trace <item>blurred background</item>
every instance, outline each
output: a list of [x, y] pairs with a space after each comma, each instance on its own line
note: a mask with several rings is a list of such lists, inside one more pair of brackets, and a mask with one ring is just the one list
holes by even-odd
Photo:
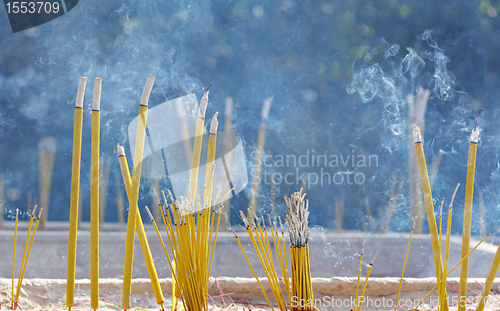
[[[237, 211], [248, 208], [263, 102], [271, 99], [257, 203], [258, 214], [271, 213], [275, 194], [277, 215], [285, 215], [284, 197], [304, 186], [310, 202], [310, 225], [316, 228], [375, 231], [410, 231], [408, 126], [410, 121], [407, 94], [415, 96], [419, 86], [430, 91], [425, 114], [424, 148], [428, 167], [437, 159], [441, 159], [433, 187], [436, 210], [445, 196], [447, 206], [457, 183], [465, 184], [469, 134], [476, 123], [481, 131], [478, 151], [472, 232], [495, 231], [500, 226], [500, 181], [498, 99], [500, 70], [499, 1], [296, 1], [292, 0], [260, 1], [109, 1], [83, 0], [70, 12], [48, 23], [12, 34], [5, 7], [0, 7], [0, 170], [4, 175], [4, 216], [6, 221], [13, 220], [16, 207], [26, 219], [28, 201], [39, 204], [41, 195], [39, 141], [52, 136], [56, 144], [48, 221], [68, 221], [69, 213], [74, 104], [79, 76], [88, 77], [84, 114], [81, 181], [82, 185], [82, 221], [90, 221], [90, 132], [93, 79], [103, 77], [101, 108], [101, 153], [108, 157], [109, 178], [104, 219], [108, 222], [118, 222], [116, 185], [125, 194], [114, 149], [118, 143], [124, 146], [131, 166], [132, 162], [128, 138], [128, 125], [137, 114], [140, 97], [148, 74], [157, 76], [150, 100], [150, 107], [193, 92], [198, 100], [211, 83], [207, 120], [217, 111], [223, 114], [227, 101], [233, 101], [231, 128], [226, 128], [222, 117], [219, 130], [233, 130], [240, 136], [245, 152], [249, 184], [230, 201], [230, 226], [236, 227], [242, 224]], [[465, 191], [463, 185], [455, 198], [454, 232], [461, 232]], [[152, 205], [151, 180], [142, 178], [139, 206]], [[160, 189], [172, 189], [169, 177], [158, 180]], [[390, 201], [394, 204], [392, 214], [388, 213]], [[323, 154], [329, 161], [317, 160]], [[274, 191], [269, 181], [274, 176]], [[340, 224], [334, 220], [343, 214]], [[425, 220], [422, 232], [428, 232]]]

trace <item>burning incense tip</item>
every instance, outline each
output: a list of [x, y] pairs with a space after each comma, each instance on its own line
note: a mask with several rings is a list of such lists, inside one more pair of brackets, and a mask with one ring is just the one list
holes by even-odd
[[217, 134], [218, 124], [217, 116], [220, 113], [216, 112], [213, 117], [212, 119], [209, 133], [214, 135]]
[[78, 108], [83, 108], [83, 104], [85, 91], [87, 79], [86, 77], [80, 77], [80, 79], [78, 87], [76, 100], [75, 107]]
[[120, 157], [125, 156], [125, 154], [124, 147], [118, 144], [116, 148], [116, 152], [119, 158]]
[[206, 110], [208, 103], [208, 99], [209, 91], [207, 90], [204, 94], [200, 102], [200, 104], [198, 112], [198, 118], [204, 119], [205, 118]]
[[422, 141], [420, 130], [420, 128], [416, 125], [414, 125], [413, 133], [414, 143], [421, 143]]
[[147, 107], [148, 105], [150, 94], [152, 90], [154, 82], [156, 78], [155, 76], [151, 75], [149, 75], [144, 89], [141, 97], [140, 106], [144, 106]]
[[102, 78], [97, 78], [96, 77], [94, 86], [93, 103], [92, 110], [96, 111], [100, 111], [101, 89], [102, 91]]
[[476, 126], [475, 126], [470, 136], [470, 143], [478, 143], [479, 136], [479, 132], [480, 132], [478, 127]]
[[272, 103], [270, 99], [268, 97], [264, 102], [264, 104], [261, 112], [261, 116], [263, 120], [267, 120], [269, 115], [271, 104]]

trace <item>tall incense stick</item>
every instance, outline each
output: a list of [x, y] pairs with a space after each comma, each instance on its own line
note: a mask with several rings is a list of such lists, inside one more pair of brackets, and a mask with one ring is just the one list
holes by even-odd
[[408, 137], [409, 155], [409, 176], [410, 198], [410, 218], [415, 220], [415, 230], [417, 234], [421, 234], [424, 218], [424, 209], [422, 206], [422, 195], [419, 176], [419, 170], [416, 157], [413, 151], [413, 145], [412, 134], [414, 126], [418, 126], [423, 136], [425, 114], [428, 101], [431, 92], [422, 88], [419, 88], [416, 93], [416, 98], [412, 95], [408, 95], [407, 99], [409, 118], [409, 133]]
[[17, 239], [17, 233], [18, 223], [19, 209], [16, 209], [15, 227], [14, 232], [14, 236], [13, 255], [12, 274], [12, 288], [11, 305], [11, 309], [13, 309], [14, 305], [14, 288], [15, 268], [16, 249]]
[[[147, 237], [145, 232], [141, 216], [139, 211], [137, 211], [136, 224], [136, 228], [139, 239], [141, 246], [141, 248], [148, 272], [155, 296], [157, 303], [161, 306], [163, 311], [163, 305], [164, 299], [157, 274]], [[117, 145], [117, 153], [127, 196], [130, 197], [132, 180], [131, 179], [128, 165], [123, 146]]]
[[410, 234], [409, 240], [406, 253], [402, 271], [398, 289], [395, 307], [394, 310], [395, 311], [396, 311], [399, 300], [401, 290], [402, 286], [403, 279], [407, 261], [408, 256], [410, 248], [412, 237], [414, 229], [412, 227]]
[[208, 97], [209, 91], [207, 90], [204, 94], [200, 102], [198, 113], [193, 150], [191, 166], [190, 169], [190, 178], [188, 192], [188, 201], [194, 203], [197, 195], [197, 187], [199, 168], [200, 158], [202, 145], [203, 135], [203, 131], [205, 120], [206, 109], [208, 104]]
[[268, 97], [264, 102], [263, 107], [261, 113], [262, 120], [259, 131], [257, 143], [257, 147], [255, 161], [254, 171], [253, 175], [252, 188], [250, 196], [249, 207], [249, 213], [251, 214], [246, 215], [250, 218], [255, 217], [260, 181], [261, 164], [264, 150], [265, 142], [265, 137], [267, 126], [267, 122], [271, 105], [271, 101]]
[[[233, 138], [232, 123], [232, 119], [233, 101], [232, 97], [227, 97], [225, 101], [225, 127], [224, 125], [225, 134], [224, 159], [226, 163], [224, 164], [228, 167], [231, 167], [232, 158], [232, 154], [231, 150]], [[230, 196], [224, 201], [222, 210], [223, 216], [221, 220], [221, 228], [224, 232], [229, 230], [230, 210], [230, 203], [231, 199]], [[220, 186], [222, 186], [221, 193], [226, 193], [230, 191], [230, 185], [228, 179], [227, 182], [223, 182]]]
[[[464, 217], [462, 241], [462, 258], [468, 252], [470, 245], [471, 222], [472, 218], [472, 208], [474, 184], [475, 171], [477, 147], [479, 136], [479, 130], [476, 126], [472, 131], [470, 137], [466, 184], [466, 188], [464, 210]], [[468, 268], [469, 261], [467, 257], [461, 265], [460, 273], [459, 296], [459, 300], [458, 311], [465, 311], [465, 301], [467, 298], [467, 290]]]
[[142, 163], [146, 131], [146, 127], [149, 97], [155, 80], [154, 76], [150, 75], [147, 80], [145, 87], [142, 94], [139, 110], [136, 140], [136, 144], [134, 149], [133, 168], [132, 181], [129, 199], [129, 211], [127, 225], [126, 242], [124, 268], [122, 299], [122, 309], [130, 309], [131, 284], [134, 247], [134, 240], [138, 207], [138, 199], [142, 167]]
[[92, 112], [91, 152], [91, 165], [90, 198], [91, 209], [90, 226], [90, 248], [91, 252], [90, 257], [90, 262], [91, 308], [95, 310], [95, 309], [99, 308], [99, 221], [100, 223], [99, 200], [99, 184], [100, 178], [99, 173], [100, 163], [99, 159], [100, 153], [100, 105], [102, 82], [102, 78], [95, 78]]
[[66, 306], [71, 309], [74, 304], [75, 278], [76, 260], [77, 235], [78, 223], [78, 211], [80, 184], [80, 171], [81, 155], [82, 133], [83, 111], [83, 104], [87, 77], [81, 77], [79, 83], [75, 107], [74, 131], [73, 140], [72, 171], [71, 184], [70, 216], [69, 225], [68, 254], [67, 278], [66, 301]]
[[[430, 233], [433, 256], [438, 284], [441, 279], [442, 273], [442, 264], [440, 251], [439, 238], [436, 221], [434, 213], [434, 207], [432, 199], [432, 194], [427, 169], [420, 131], [419, 127], [415, 125], [413, 134], [414, 140], [414, 146], [421, 179], [422, 188], [424, 195], [424, 201], [427, 214], [428, 224]], [[443, 311], [447, 310], [449, 306], [446, 305]], [[440, 297], [440, 299], [446, 299], [446, 296]]]
[[[108, 188], [109, 184], [110, 166], [110, 157], [105, 154], [103, 154], [100, 159], [100, 165], [99, 174], [100, 172], [99, 179], [100, 177], [99, 184], [99, 220], [100, 224], [104, 224], [105, 220], [107, 201]], [[100, 225], [100, 231], [102, 228]]]

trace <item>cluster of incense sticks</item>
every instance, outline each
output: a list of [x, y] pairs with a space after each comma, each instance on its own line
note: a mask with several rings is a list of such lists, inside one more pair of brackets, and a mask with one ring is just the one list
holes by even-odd
[[16, 209], [16, 213], [14, 235], [13, 257], [12, 272], [12, 287], [11, 306], [11, 310], [16, 310], [18, 306], [19, 297], [21, 290], [22, 284], [26, 270], [27, 265], [31, 250], [34, 240], [37, 229], [39, 225], [40, 219], [43, 214], [43, 208], [41, 208], [33, 229], [34, 215], [38, 206], [35, 206], [32, 211], [28, 228], [20, 269], [16, 287], [16, 289], [14, 292], [15, 276], [16, 248], [17, 240], [17, 233], [18, 223], [19, 209]]
[[267, 98], [264, 102], [261, 114], [262, 120], [258, 135], [256, 155], [255, 164], [253, 174], [252, 188], [250, 196], [249, 207], [247, 216], [250, 218], [255, 216], [258, 195], [260, 183], [260, 176], [261, 168], [263, 153], [264, 153], [265, 137], [267, 126], [267, 122], [271, 105], [271, 100]]
[[[378, 252], [374, 257], [371, 261], [370, 261], [364, 283], [363, 288], [361, 292], [359, 291], [360, 287], [360, 283], [361, 275], [363, 264], [363, 256], [364, 250], [362, 249], [360, 256], [360, 261], [358, 273], [356, 289], [355, 294], [355, 305], [353, 309], [353, 311], [360, 311], [363, 303], [368, 282], [374, 262], [378, 254]], [[359, 296], [357, 295], [360, 294]]]
[[169, 253], [161, 235], [155, 220], [151, 212], [147, 210], [158, 236], [172, 272], [173, 288], [173, 309], [177, 309], [179, 297], [185, 309], [189, 311], [208, 310], [208, 284], [221, 216], [220, 211], [216, 217], [216, 211], [211, 207], [213, 184], [213, 174], [215, 166], [215, 152], [218, 124], [217, 117], [218, 113], [215, 113], [210, 126], [203, 198], [203, 203], [195, 199], [198, 179], [205, 113], [208, 102], [208, 90], [202, 98], [199, 109], [195, 140], [193, 148], [190, 185], [188, 192], [188, 198], [175, 199], [170, 192], [170, 205], [163, 191], [164, 206], [161, 213], [168, 239]]
[[[286, 222], [288, 227], [290, 246], [290, 252], [287, 256], [285, 237], [280, 217], [278, 217], [281, 229], [281, 237], [276, 222], [271, 222], [271, 218], [268, 214], [268, 223], [272, 240], [274, 244], [282, 277], [280, 278], [276, 271], [277, 267], [273, 258], [265, 218], [260, 219], [255, 217], [247, 218], [241, 211], [240, 213], [253, 245], [261, 263], [272, 290], [275, 299], [281, 311], [291, 308], [293, 310], [315, 310], [311, 279], [309, 253], [309, 245], [310, 233], [308, 223], [309, 212], [308, 207], [308, 201], [304, 200], [305, 196], [301, 189], [289, 198], [285, 196], [285, 201], [287, 208]], [[268, 298], [246, 253], [236, 233], [234, 233], [238, 243], [270, 307], [274, 310], [273, 306]], [[279, 279], [283, 280], [288, 301], [288, 306], [279, 283]], [[290, 269], [287, 263], [290, 257]]]
[[[452, 206], [454, 198], [459, 186], [455, 190], [449, 207], [446, 236], [446, 243], [444, 247], [444, 258], [442, 258], [442, 208], [444, 201], [441, 205], [439, 232], [438, 230], [434, 212], [430, 182], [427, 170], [420, 131], [416, 125], [414, 128], [414, 139], [416, 156], [418, 163], [429, 227], [431, 238], [433, 255], [436, 271], [437, 283], [434, 289], [437, 288], [440, 306], [440, 310], [449, 310], [446, 288], [446, 277], [461, 263], [460, 280], [458, 302], [458, 311], [465, 311], [467, 300], [467, 283], [469, 256], [490, 234], [487, 235], [470, 251], [470, 241], [473, 195], [477, 145], [479, 138], [479, 130], [476, 125], [472, 131], [470, 138], [467, 172], [465, 195], [464, 218], [462, 240], [462, 249], [461, 260], [452, 269], [448, 271], [448, 262], [451, 232]], [[481, 300], [476, 310], [483, 311], [491, 287], [490, 283], [495, 276], [500, 264], [500, 245], [493, 261], [481, 296]]]
[[40, 186], [39, 195], [39, 206], [45, 210], [40, 223], [40, 230], [47, 230], [47, 222], [49, 211], [49, 200], [52, 178], [56, 148], [56, 142], [55, 138], [50, 138], [42, 138], [39, 143], [39, 188]]

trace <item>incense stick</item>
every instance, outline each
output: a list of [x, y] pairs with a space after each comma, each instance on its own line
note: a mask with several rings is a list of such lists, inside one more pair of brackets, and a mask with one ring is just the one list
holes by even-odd
[[[466, 254], [470, 246], [470, 239], [472, 215], [473, 192], [474, 188], [474, 180], [476, 160], [477, 146], [479, 135], [479, 130], [476, 126], [472, 131], [470, 137], [466, 184], [466, 188], [464, 210], [463, 235], [462, 236], [462, 257]], [[467, 288], [468, 268], [469, 260], [467, 259], [461, 264], [459, 291], [459, 300], [458, 311], [465, 311], [465, 302], [467, 295]]]
[[[148, 272], [155, 296], [156, 301], [161, 307], [163, 311], [163, 307], [164, 299], [163, 295], [156, 270], [146, 234], [144, 228], [141, 216], [139, 211], [137, 209], [136, 222], [136, 228], [140, 243], [141, 248]], [[122, 146], [118, 145], [116, 151], [118, 157], [127, 196], [130, 200], [132, 181], [124, 149]]]
[[[231, 167], [232, 159], [232, 151], [231, 149], [233, 140], [232, 121], [233, 100], [232, 97], [227, 97], [225, 100], [225, 127], [224, 125], [225, 134], [224, 141], [225, 139], [224, 154], [224, 159], [226, 167]], [[221, 228], [224, 232], [229, 230], [230, 211], [230, 206], [231, 198], [230, 196], [224, 201], [221, 213], [225, 216], [221, 220]], [[230, 187], [229, 180], [224, 181], [220, 185], [221, 189], [221, 193], [226, 193], [230, 191]]]
[[407, 261], [408, 256], [409, 252], [414, 229], [412, 228], [411, 230], [409, 239], [406, 253], [402, 271], [397, 293], [396, 304], [394, 310], [395, 311], [397, 310], [397, 306], [399, 301], [400, 294], [402, 286], [403, 279]]
[[133, 167], [132, 182], [129, 197], [129, 211], [127, 225], [126, 242], [123, 281], [122, 302], [122, 309], [130, 309], [131, 282], [132, 276], [132, 268], [134, 248], [134, 239], [136, 228], [136, 223], [138, 207], [138, 199], [142, 167], [142, 163], [146, 131], [146, 127], [149, 97], [155, 80], [154, 76], [150, 75], [147, 80], [145, 87], [142, 94], [139, 110], [137, 129], [136, 143], [134, 150]]
[[252, 187], [249, 204], [249, 213], [251, 214], [246, 215], [250, 218], [255, 217], [255, 213], [256, 211], [258, 194], [260, 183], [260, 179], [261, 165], [263, 153], [265, 142], [265, 135], [267, 127], [267, 122], [269, 114], [271, 104], [271, 100], [269, 98], [264, 101], [263, 107], [261, 113], [262, 120], [259, 131], [257, 143], [256, 157], [255, 160]]
[[4, 220], [4, 191], [5, 179], [5, 175], [2, 173], [0, 176], [0, 230], [3, 230], [4, 224], [3, 226]]
[[[414, 137], [416, 156], [418, 164], [424, 196], [424, 201], [427, 214], [428, 224], [431, 237], [431, 242], [436, 273], [438, 284], [441, 279], [442, 273], [442, 264], [440, 250], [439, 239], [434, 211], [434, 207], [432, 199], [432, 195], [425, 159], [419, 127], [415, 126], [413, 138]], [[440, 297], [440, 299], [446, 299], [446, 296]], [[447, 304], [445, 311], [447, 310]]]
[[119, 184], [119, 181], [118, 174], [115, 174], [115, 185], [116, 189], [117, 205], [117, 211], [119, 226], [119, 231], [124, 231], [124, 203], [123, 196], [121, 188]]
[[487, 302], [488, 298], [490, 292], [496, 275], [499, 267], [500, 265], [500, 245], [499, 245], [496, 252], [488, 273], [481, 295], [478, 306], [477, 305], [476, 311], [483, 311]]
[[71, 189], [70, 212], [68, 250], [67, 282], [66, 297], [66, 307], [71, 308], [74, 304], [75, 276], [76, 264], [77, 230], [78, 228], [78, 209], [80, 185], [80, 171], [81, 155], [82, 133], [83, 111], [83, 105], [85, 90], [87, 79], [85, 76], [80, 78], [75, 106], [73, 145], [72, 166]]
[[365, 299], [364, 299], [367, 286], [368, 282], [371, 273], [372, 267], [373, 269], [373, 264], [378, 254], [377, 252], [376, 254], [372, 260], [370, 262], [367, 273], [363, 288], [360, 298], [361, 298], [356, 309], [358, 311], [362, 310], [361, 309], [361, 307]]
[[42, 138], [38, 144], [39, 148], [39, 183], [40, 187], [39, 194], [40, 192], [39, 204], [45, 211], [42, 217], [40, 227], [41, 230], [46, 230], [47, 228], [48, 213], [51, 184], [54, 165], [54, 161], [56, 148], [56, 140], [53, 138]]
[[100, 177], [99, 173], [100, 165], [99, 159], [100, 153], [100, 105], [102, 82], [102, 78], [95, 78], [92, 112], [91, 152], [91, 164], [90, 199], [91, 207], [90, 228], [90, 284], [91, 308], [95, 310], [95, 309], [99, 308], [99, 226], [100, 220], [99, 203], [99, 185]]
[[19, 209], [16, 209], [15, 227], [14, 232], [14, 236], [13, 255], [12, 274], [12, 288], [11, 305], [11, 309], [13, 309], [14, 305], [14, 288], [15, 268], [16, 249], [17, 239], [17, 233], [18, 223]]
[[360, 257], [360, 261], [359, 265], [357, 281], [356, 285], [355, 298], [355, 304], [357, 305], [359, 301], [358, 302], [358, 297], [360, 281], [361, 274], [363, 263], [363, 257], [364, 249], [362, 249], [361, 252]]

